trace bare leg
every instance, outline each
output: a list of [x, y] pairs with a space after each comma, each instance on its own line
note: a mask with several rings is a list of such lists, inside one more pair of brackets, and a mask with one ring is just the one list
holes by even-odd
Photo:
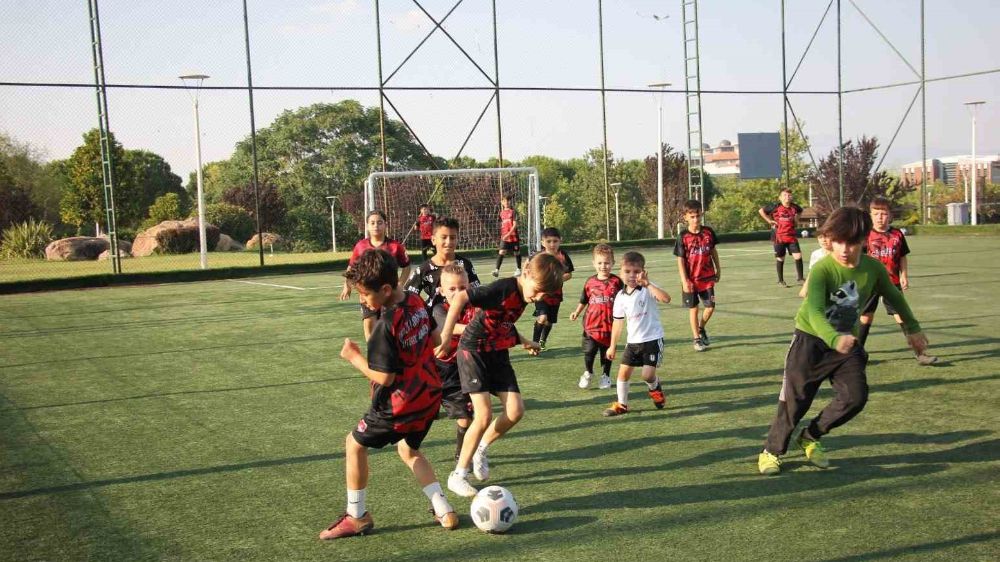
[[524, 414], [524, 404], [520, 393], [514, 392], [500, 392], [499, 398], [503, 407], [503, 412], [493, 420], [493, 422], [487, 429], [482, 439], [486, 445], [490, 445], [501, 437], [522, 419]]
[[353, 435], [349, 433], [346, 438], [345, 451], [346, 485], [348, 490], [363, 490], [367, 488], [369, 474], [368, 457], [367, 448], [361, 445], [354, 439]]

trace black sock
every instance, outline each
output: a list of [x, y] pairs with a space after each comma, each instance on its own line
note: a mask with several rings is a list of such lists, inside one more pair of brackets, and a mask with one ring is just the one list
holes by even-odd
[[541, 341], [541, 336], [544, 326], [542, 323], [536, 322], [533, 329], [533, 336], [532, 341], [537, 342]]
[[795, 264], [797, 276], [797, 280], [800, 281], [804, 280], [803, 271], [803, 259], [795, 259]]
[[859, 333], [858, 340], [860, 347], [864, 347], [871, 328], [871, 324], [861, 323], [859, 327]]
[[783, 267], [784, 261], [776, 261], [776, 269], [779, 283], [784, 283], [783, 272]]
[[607, 348], [602, 348], [600, 358], [601, 358], [602, 372], [604, 376], [610, 376], [612, 365], [612, 361], [607, 358], [606, 354]]
[[522, 257], [520, 253], [519, 253], [515, 255], [517, 269], [521, 269], [522, 265]]
[[596, 353], [585, 353], [584, 358], [585, 370], [589, 373], [593, 373], [594, 364], [596, 357]]
[[498, 256], [495, 269], [498, 270], [501, 268], [502, 263], [504, 259], [504, 255], [502, 254], [498, 254]]
[[553, 325], [550, 323], [543, 325], [541, 337], [543, 341], [547, 341], [549, 335], [552, 329]]
[[456, 437], [456, 448], [455, 457], [457, 461], [461, 453], [463, 447], [464, 437], [468, 429], [467, 427], [457, 426]]

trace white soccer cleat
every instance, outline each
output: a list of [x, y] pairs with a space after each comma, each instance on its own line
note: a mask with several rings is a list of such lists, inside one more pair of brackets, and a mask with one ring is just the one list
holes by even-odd
[[584, 371], [579, 380], [578, 385], [580, 389], [587, 389], [591, 383], [592, 373]]
[[602, 375], [600, 379], [599, 385], [599, 389], [607, 389], [611, 388], [612, 384], [611, 377], [608, 375]]
[[447, 486], [449, 490], [457, 495], [470, 498], [476, 496], [479, 491], [469, 483], [466, 477], [459, 476], [456, 472], [452, 472], [448, 478]]
[[473, 475], [480, 481], [484, 481], [488, 480], [490, 472], [488, 459], [485, 453], [477, 450], [473, 457]]
[[521, 270], [520, 268], [516, 268], [513, 273], [513, 277], [517, 277], [521, 275]]

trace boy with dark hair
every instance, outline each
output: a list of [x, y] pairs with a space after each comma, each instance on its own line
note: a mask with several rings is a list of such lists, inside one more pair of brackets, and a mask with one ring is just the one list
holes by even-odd
[[434, 249], [432, 240], [434, 231], [434, 226], [437, 218], [432, 212], [430, 205], [424, 204], [420, 206], [418, 218], [412, 227], [419, 231], [421, 242], [421, 251], [422, 257], [426, 262], [428, 251]]
[[665, 407], [665, 399], [656, 371], [662, 360], [663, 331], [656, 302], [669, 303], [671, 299], [669, 294], [648, 280], [644, 256], [637, 252], [628, 252], [623, 255], [621, 274], [624, 286], [615, 299], [613, 307], [613, 322], [609, 346], [605, 356], [612, 361], [616, 355], [616, 346], [621, 334], [623, 324], [627, 322], [627, 332], [626, 347], [617, 378], [617, 399], [602, 413], [606, 418], [628, 413], [629, 381], [634, 368], [641, 367], [641, 377], [647, 384], [649, 395], [657, 409]]
[[[453, 352], [444, 357], [435, 359], [442, 382], [442, 407], [449, 417], [457, 421], [455, 461], [459, 460], [464, 438], [472, 418], [473, 408], [468, 394], [463, 392], [457, 366], [456, 354]], [[458, 293], [468, 290], [470, 285], [466, 269], [457, 262], [452, 262], [440, 269], [439, 287], [438, 292], [439, 300], [433, 305], [432, 315], [436, 323], [441, 326], [445, 324], [450, 306]], [[451, 343], [452, 347], [457, 346], [466, 325], [472, 320], [476, 310], [473, 306], [466, 306], [455, 328]]]
[[579, 389], [587, 389], [594, 373], [593, 369], [595, 357], [600, 357], [602, 372], [599, 384], [599, 389], [608, 389], [611, 385], [610, 371], [613, 363], [606, 355], [610, 342], [613, 320], [613, 305], [616, 295], [620, 292], [624, 285], [620, 277], [611, 273], [614, 263], [614, 251], [608, 244], [598, 244], [593, 249], [593, 262], [596, 274], [587, 279], [578, 305], [569, 317], [574, 322], [586, 307], [583, 325], [582, 348], [584, 353], [585, 369], [578, 382]]
[[804, 283], [804, 275], [802, 258], [797, 233], [797, 217], [804, 211], [800, 206], [792, 202], [792, 191], [785, 187], [780, 193], [779, 202], [769, 204], [759, 209], [759, 214], [772, 228], [772, 240], [775, 254], [778, 285], [782, 287], [788, 287], [784, 280], [783, 272], [785, 254], [790, 252], [795, 262], [798, 283]]
[[[457, 360], [462, 390], [470, 395], [473, 406], [473, 421], [465, 437], [462, 451], [455, 470], [448, 478], [448, 489], [461, 496], [472, 497], [478, 492], [468, 481], [469, 468], [472, 463], [474, 475], [482, 482], [490, 477], [486, 448], [509, 431], [523, 416], [524, 406], [517, 380], [509, 360], [509, 349], [519, 342], [533, 355], [538, 355], [538, 345], [518, 335], [515, 324], [528, 304], [562, 288], [563, 267], [556, 258], [547, 254], [538, 254], [529, 261], [523, 275], [515, 278], [506, 278], [488, 285], [457, 292], [450, 303], [450, 309], [441, 333], [442, 342], [435, 352], [439, 359], [451, 354], [452, 336], [467, 304], [478, 309], [463, 331], [458, 345]], [[492, 419], [490, 394], [497, 394], [502, 406], [502, 414]]]
[[413, 270], [405, 284], [405, 289], [418, 295], [422, 293], [426, 295], [425, 302], [428, 307], [432, 307], [443, 299], [438, 290], [440, 286], [440, 278], [444, 267], [451, 264], [457, 264], [465, 270], [469, 286], [474, 287], [479, 285], [480, 281], [475, 271], [472, 261], [456, 252], [459, 239], [459, 222], [455, 219], [447, 217], [439, 217], [434, 221], [433, 242], [435, 251], [432, 257], [422, 263]]
[[413, 473], [431, 502], [435, 519], [447, 530], [458, 527], [458, 517], [445, 496], [430, 463], [419, 449], [441, 405], [441, 381], [432, 360], [434, 342], [437, 336], [433, 322], [420, 298], [399, 288], [396, 260], [383, 250], [367, 250], [346, 274], [348, 282], [357, 289], [362, 303], [371, 308], [382, 312], [368, 342], [367, 359], [351, 339], [345, 339], [340, 355], [371, 381], [371, 407], [346, 439], [345, 458], [348, 502], [346, 512], [319, 535], [319, 539], [328, 540], [369, 533], [375, 525], [365, 506], [368, 477], [368, 448], [380, 448], [396, 442], [400, 457]]
[[821, 229], [833, 243], [831, 256], [819, 261], [810, 273], [807, 294], [795, 318], [795, 330], [786, 358], [778, 410], [770, 426], [764, 449], [758, 456], [758, 469], [761, 474], [774, 475], [780, 472], [780, 456], [786, 453], [791, 436], [797, 424], [809, 409], [823, 381], [829, 378], [835, 394], [834, 399], [799, 433], [796, 442], [813, 465], [824, 469], [830, 465], [819, 439], [831, 430], [847, 422], [863, 410], [869, 395], [865, 372], [868, 356], [855, 337], [861, 307], [874, 293], [883, 294], [901, 316], [909, 345], [919, 354], [924, 352], [928, 342], [901, 292], [893, 285], [884, 266], [873, 258], [862, 254], [861, 250], [872, 224], [869, 215], [857, 207], [843, 207], [833, 212]]
[[[691, 199], [684, 204], [684, 216], [688, 228], [678, 236], [674, 248], [674, 254], [677, 258], [682, 287], [682, 304], [689, 309], [689, 319], [693, 337], [693, 346], [696, 351], [701, 352], [706, 350], [710, 342], [705, 326], [714, 313], [716, 304], [714, 286], [721, 276], [721, 265], [716, 247], [718, 242], [714, 230], [702, 224], [702, 209], [700, 201]], [[699, 299], [704, 305], [704, 310], [699, 321]]]
[[510, 200], [506, 195], [501, 198], [501, 210], [499, 214], [500, 223], [500, 246], [495, 268], [492, 273], [494, 278], [499, 277], [500, 271], [504, 257], [509, 250], [515, 254], [516, 266], [513, 276], [516, 277], [521, 274], [522, 258], [520, 250], [517, 219], [515, 210], [510, 205]]
[[[543, 352], [546, 348], [546, 342], [554, 324], [558, 322], [558, 313], [563, 297], [562, 288], [552, 294], [548, 294], [542, 299], [535, 302], [535, 309], [533, 314], [536, 318], [532, 341], [537, 342]], [[557, 258], [564, 267], [563, 279], [564, 283], [572, 278], [574, 267], [573, 263], [568, 254], [560, 249], [561, 241], [561, 235], [558, 229], [550, 227], [544, 229], [541, 234], [541, 239], [544, 253], [551, 255]]]
[[[891, 282], [902, 292], [909, 289], [907, 256], [910, 252], [905, 236], [902, 231], [891, 226], [892, 216], [889, 201], [883, 197], [875, 197], [868, 206], [873, 224], [866, 241], [864, 252], [880, 261], [886, 268]], [[866, 304], [860, 319], [859, 344], [864, 348], [873, 320], [874, 314], [878, 307], [879, 295], [874, 293]], [[902, 318], [883, 295], [886, 312], [893, 317], [904, 333]], [[916, 359], [920, 365], [931, 365], [937, 361], [937, 357], [924, 354], [917, 354]]]

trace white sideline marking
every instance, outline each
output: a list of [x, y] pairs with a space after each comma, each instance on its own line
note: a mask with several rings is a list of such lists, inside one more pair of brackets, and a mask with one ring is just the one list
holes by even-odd
[[238, 280], [230, 279], [228, 281], [253, 285], [265, 286], [288, 289], [298, 290], [302, 291], [320, 289], [318, 288], [306, 288], [294, 286], [268, 283], [250, 281], [242, 280]]

